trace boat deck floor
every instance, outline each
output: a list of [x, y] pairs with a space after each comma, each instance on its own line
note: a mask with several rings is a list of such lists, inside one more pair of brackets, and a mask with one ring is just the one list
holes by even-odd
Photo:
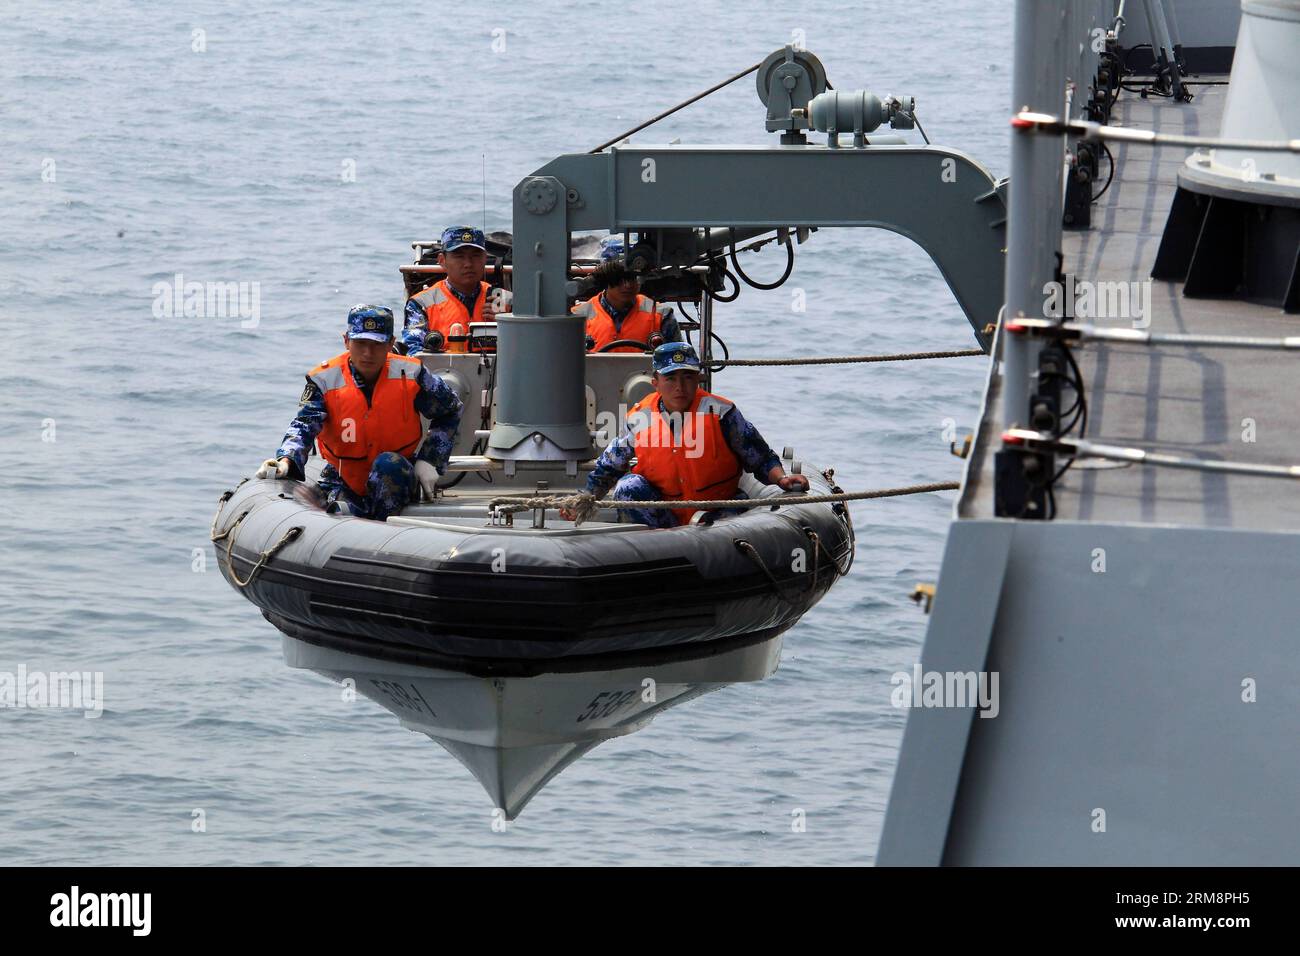
[[[1300, 413], [1296, 352], [1088, 343], [1073, 347], [1087, 388], [1089, 440], [1218, 461], [1300, 465], [1300, 442], [1293, 442]], [[1176, 187], [1176, 177], [1190, 151], [1186, 147], [1110, 146], [1117, 164], [1113, 184], [1092, 208], [1092, 228], [1063, 233], [1064, 271], [1083, 281], [1150, 282], [1150, 332], [1281, 337], [1300, 334], [1300, 316], [1241, 301], [1185, 298], [1180, 284], [1149, 279]], [[1139, 465], [1092, 469], [1075, 464], [1055, 486], [1057, 519], [1107, 523], [1167, 524], [1261, 530], [1300, 530], [1300, 483], [1288, 480]], [[1112, 113], [1112, 124], [1176, 134], [1217, 136], [1228, 87], [1196, 84], [1190, 105], [1124, 92]], [[993, 455], [999, 448], [1002, 429], [1000, 376], [991, 380], [958, 511], [960, 518], [993, 517]], [[1132, 318], [1080, 319], [1102, 327], [1133, 328]], [[1067, 408], [1074, 398], [1066, 388], [1062, 395]]]

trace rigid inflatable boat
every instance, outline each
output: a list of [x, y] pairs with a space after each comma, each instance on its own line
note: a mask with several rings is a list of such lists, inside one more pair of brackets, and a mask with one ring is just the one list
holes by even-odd
[[[676, 529], [652, 529], [627, 520], [622, 510], [603, 510], [577, 526], [552, 507], [510, 513], [491, 507], [494, 498], [560, 496], [580, 489], [594, 461], [503, 460], [484, 453], [498, 416], [497, 384], [509, 372], [493, 349], [496, 327], [486, 322], [470, 332], [464, 352], [426, 351], [415, 356], [455, 390], [465, 407], [449, 468], [433, 501], [418, 502], [382, 522], [325, 512], [316, 480], [324, 461], [313, 456], [303, 482], [246, 478], [222, 496], [211, 531], [222, 573], [281, 632], [285, 663], [324, 675], [389, 710], [406, 728], [439, 742], [478, 778], [504, 820], [512, 820], [551, 779], [602, 741], [642, 730], [660, 713], [722, 686], [765, 679], [778, 668], [783, 635], [849, 570], [854, 554], [854, 530], [845, 503], [792, 503], [729, 514], [702, 512]], [[582, 373], [592, 457], [617, 432], [627, 411], [651, 391], [649, 354], [634, 352], [586, 353]], [[811, 495], [837, 492], [832, 471], [807, 466], [787, 447], [781, 453], [783, 469], [809, 478]], [[422, 260], [406, 269], [409, 291], [438, 274], [427, 248], [419, 251]], [[744, 475], [738, 493], [750, 498], [791, 498]], [[703, 326], [681, 315], [681, 328], [708, 341], [709, 299], [702, 300]], [[537, 374], [526, 365], [514, 374]]]
[[[536, 483], [487, 482], [476, 473], [441, 495], [382, 522], [327, 513], [312, 482], [247, 479], [223, 499], [213, 527], [221, 573], [280, 630], [296, 640], [345, 652], [479, 675], [518, 676], [665, 660], [703, 644], [734, 647], [775, 637], [790, 627], [849, 569], [854, 543], [848, 512], [843, 504], [796, 504], [656, 530], [624, 520], [608, 509], [577, 527], [550, 508], [507, 517], [489, 511], [488, 500], [502, 495], [536, 493]], [[833, 481], [786, 458], [784, 468], [803, 470], [814, 494], [831, 493]], [[783, 494], [746, 476], [740, 491], [750, 498]], [[562, 491], [563, 471], [542, 483], [549, 492]]]

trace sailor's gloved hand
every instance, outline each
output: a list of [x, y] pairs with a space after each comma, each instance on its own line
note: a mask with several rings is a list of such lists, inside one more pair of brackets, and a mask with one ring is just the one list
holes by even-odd
[[415, 468], [415, 473], [425, 500], [432, 501], [436, 498], [436, 483], [438, 476], [438, 471], [433, 465], [426, 461], [416, 461]]
[[284, 479], [289, 476], [291, 463], [290, 458], [282, 458], [278, 459], [266, 459], [254, 474], [257, 479], [265, 479], [269, 478]]
[[776, 483], [785, 491], [790, 491], [807, 492], [810, 487], [808, 480], [802, 475], [785, 475], [778, 479]]

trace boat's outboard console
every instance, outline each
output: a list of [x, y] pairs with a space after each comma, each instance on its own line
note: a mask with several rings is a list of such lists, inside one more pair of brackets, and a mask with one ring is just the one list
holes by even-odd
[[[627, 411], [652, 391], [649, 355], [634, 353], [589, 353], [586, 359], [586, 403], [588, 428], [593, 434], [593, 450], [596, 454], [620, 433]], [[455, 459], [481, 455], [484, 435], [495, 421], [494, 385], [496, 356], [491, 354], [438, 352], [416, 354], [429, 371], [440, 376], [455, 392], [465, 406], [460, 429], [453, 450], [453, 468], [462, 466]], [[455, 481], [462, 472], [451, 472], [443, 482]]]

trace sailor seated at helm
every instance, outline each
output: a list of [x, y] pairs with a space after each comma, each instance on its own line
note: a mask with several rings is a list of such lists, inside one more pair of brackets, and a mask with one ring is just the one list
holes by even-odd
[[[573, 313], [586, 318], [587, 351], [636, 352], [666, 342], [678, 342], [681, 336], [670, 306], [658, 304], [646, 296], [639, 294], [639, 278], [622, 261], [622, 237], [610, 236], [601, 241], [601, 263], [592, 276], [598, 294], [574, 306]], [[626, 340], [644, 345], [623, 345], [612, 348], [606, 347], [617, 340]]]
[[[343, 338], [347, 351], [309, 370], [297, 413], [274, 456], [260, 466], [255, 477], [302, 480], [309, 450], [314, 440], [326, 462], [318, 480], [327, 511], [380, 520], [400, 512], [420, 489], [431, 499], [435, 494], [438, 474], [446, 471], [464, 404], [442, 378], [427, 371], [419, 360], [392, 352], [394, 319], [391, 309], [361, 304], [350, 310]], [[422, 417], [429, 419], [428, 433], [421, 445]]]
[[[727, 500], [737, 497], [741, 474], [747, 471], [763, 484], [775, 484], [787, 491], [806, 491], [810, 485], [805, 477], [785, 473], [776, 454], [731, 401], [700, 389], [701, 364], [690, 344], [665, 343], [654, 351], [653, 392], [628, 413], [626, 431], [605, 449], [588, 478], [586, 490], [601, 499], [613, 486], [613, 498], [618, 501]], [[629, 519], [654, 528], [670, 528], [689, 522], [696, 510], [663, 508], [626, 510]], [[564, 511], [561, 516], [572, 521], [573, 513]]]
[[509, 311], [511, 294], [508, 290], [492, 287], [484, 280], [487, 258], [485, 237], [482, 231], [469, 226], [452, 226], [442, 232], [442, 249], [436, 261], [446, 272], [445, 278], [424, 289], [406, 302], [402, 340], [408, 354], [426, 350], [426, 336], [436, 331], [441, 337], [440, 350], [446, 350], [452, 340], [469, 334], [471, 323], [492, 321], [498, 313]]

